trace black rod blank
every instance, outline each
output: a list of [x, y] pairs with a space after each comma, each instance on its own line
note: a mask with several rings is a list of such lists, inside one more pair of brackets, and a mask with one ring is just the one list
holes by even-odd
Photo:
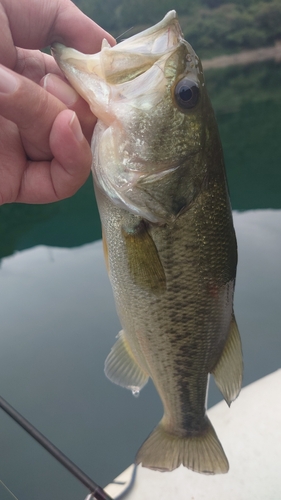
[[0, 407], [14, 420], [33, 438], [42, 446], [58, 461], [74, 476], [85, 486], [88, 488], [93, 497], [97, 500], [112, 500], [112, 498], [98, 485], [67, 457], [53, 444], [29, 422], [19, 413], [4, 399], [0, 395]]

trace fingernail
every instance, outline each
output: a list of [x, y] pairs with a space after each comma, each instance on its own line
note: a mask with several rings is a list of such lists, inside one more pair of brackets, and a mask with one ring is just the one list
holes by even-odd
[[14, 75], [13, 73], [3, 66], [0, 66], [0, 92], [6, 94], [10, 94], [14, 93], [17, 89], [19, 85], [19, 81], [18, 80]]
[[76, 91], [65, 82], [58, 76], [54, 74], [48, 74], [44, 77], [43, 84], [44, 89], [62, 101], [67, 107], [71, 107], [75, 104], [79, 97]]
[[75, 112], [74, 111], [72, 117], [70, 120], [69, 125], [74, 135], [79, 142], [82, 141], [82, 140], [84, 137], [79, 121]]

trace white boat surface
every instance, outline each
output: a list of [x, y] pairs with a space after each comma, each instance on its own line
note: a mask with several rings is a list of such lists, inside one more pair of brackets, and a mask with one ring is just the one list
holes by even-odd
[[171, 472], [162, 473], [138, 466], [132, 487], [128, 488], [134, 469], [133, 464], [129, 467], [112, 483], [104, 489], [113, 499], [122, 498], [130, 500], [281, 500], [281, 494], [281, 396], [281, 369], [245, 387], [241, 392], [238, 399], [229, 408], [223, 400], [209, 410], [208, 414], [227, 455], [230, 465], [229, 473], [222, 475], [207, 475], [199, 474], [187, 469], [182, 466]]

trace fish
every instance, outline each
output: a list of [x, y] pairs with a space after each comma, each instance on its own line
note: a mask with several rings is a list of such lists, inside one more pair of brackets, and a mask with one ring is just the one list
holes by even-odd
[[229, 407], [239, 394], [242, 382], [243, 366], [241, 340], [233, 309], [233, 301], [237, 262], [237, 246], [228, 191], [222, 148], [215, 116], [207, 92], [200, 60], [184, 37], [175, 11], [170, 11], [159, 23], [111, 47], [105, 40], [99, 53], [87, 55], [59, 44], [53, 46], [52, 53], [66, 78], [87, 102], [98, 119], [92, 140], [94, 186], [101, 219], [105, 260], [122, 329], [105, 362], [105, 373], [110, 380], [137, 395], [151, 378], [162, 401], [164, 410], [163, 417], [136, 454], [136, 463], [153, 470], [171, 471], [182, 465], [196, 472], [208, 474], [226, 473], [230, 466], [218, 437], [206, 413], [206, 402], [209, 378], [211, 374]]

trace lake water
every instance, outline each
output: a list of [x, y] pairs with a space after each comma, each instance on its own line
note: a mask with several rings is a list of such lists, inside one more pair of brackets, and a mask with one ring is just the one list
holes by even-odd
[[[100, 226], [90, 180], [75, 197], [60, 203], [46, 206], [7, 205], [0, 208], [0, 306], [1, 328], [0, 368], [1, 394], [42, 432], [99, 484], [106, 485], [133, 461], [135, 453], [162, 415], [161, 403], [151, 382], [136, 399], [129, 392], [110, 383], [103, 373], [104, 361], [120, 328], [103, 260], [100, 238]], [[281, 155], [280, 126], [281, 108], [280, 65], [267, 63], [206, 73], [207, 82], [218, 119], [224, 149], [239, 250], [239, 261], [235, 301], [235, 311], [243, 343], [245, 369], [244, 386], [279, 368], [281, 356], [281, 321], [280, 312], [281, 278], [280, 254], [281, 242]], [[87, 491], [0, 410], [0, 477], [20, 500], [84, 500]], [[219, 401], [221, 396], [211, 381], [209, 395], [209, 407]], [[0, 484], [0, 500], [11, 500], [12, 496]], [[280, 388], [276, 387], [276, 397], [280, 396]]]

